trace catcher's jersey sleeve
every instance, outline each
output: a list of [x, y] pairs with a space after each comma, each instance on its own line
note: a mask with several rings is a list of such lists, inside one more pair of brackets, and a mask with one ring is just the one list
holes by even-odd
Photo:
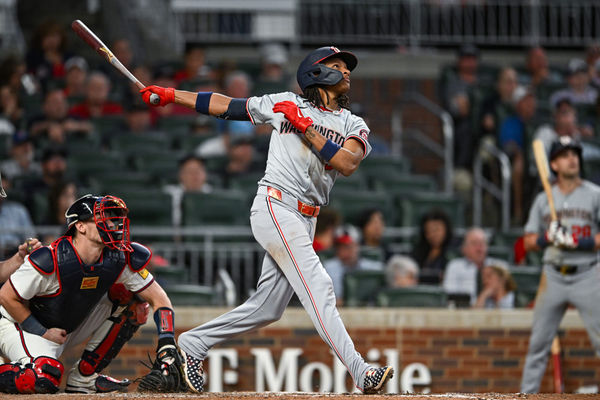
[[39, 295], [47, 295], [56, 293], [60, 288], [55, 272], [45, 276], [34, 268], [29, 261], [29, 256], [27, 256], [23, 264], [13, 273], [9, 279], [10, 283], [21, 299], [28, 300]]
[[122, 273], [117, 282], [123, 283], [125, 287], [129, 290], [134, 293], [140, 292], [148, 287], [154, 280], [152, 274], [145, 268], [137, 272], [133, 272], [129, 267], [125, 267]]

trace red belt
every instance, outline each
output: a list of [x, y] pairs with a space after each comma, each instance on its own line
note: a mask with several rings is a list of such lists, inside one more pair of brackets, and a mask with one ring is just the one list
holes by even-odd
[[[298, 211], [302, 214], [306, 216], [313, 217], [318, 217], [320, 210], [320, 206], [314, 206], [304, 203], [299, 200], [297, 200]], [[276, 199], [282, 202], [282, 192], [275, 188], [271, 187], [267, 187], [267, 192], [268, 196]]]

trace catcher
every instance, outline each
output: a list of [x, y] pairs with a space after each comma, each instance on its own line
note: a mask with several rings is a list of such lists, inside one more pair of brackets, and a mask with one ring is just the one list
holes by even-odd
[[118, 380], [99, 374], [147, 319], [149, 303], [155, 311], [154, 318], [158, 333], [157, 356], [150, 373], [140, 380], [139, 390], [168, 391], [186, 390], [181, 377], [183, 366], [174, 337], [174, 315], [169, 298], [146, 269], [152, 254], [144, 245], [129, 241], [129, 227], [128, 210], [123, 200], [116, 197], [86, 195], [75, 201], [66, 212], [68, 228], [65, 235], [48, 246], [38, 248], [28, 256], [0, 290], [0, 353], [12, 362], [0, 365], [0, 391], [8, 393], [54, 393], [58, 391], [65, 368], [58, 359], [65, 349], [78, 344], [91, 336], [79, 361], [71, 369], [67, 379], [66, 392], [93, 393], [127, 391], [130, 380]]

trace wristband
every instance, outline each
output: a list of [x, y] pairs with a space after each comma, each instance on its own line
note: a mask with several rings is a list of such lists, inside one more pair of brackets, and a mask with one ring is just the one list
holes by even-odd
[[578, 239], [578, 243], [577, 248], [579, 250], [593, 250], [595, 246], [595, 241], [593, 237], [584, 237], [586, 238], [582, 238]]
[[156, 310], [153, 315], [155, 323], [157, 327], [157, 331], [159, 339], [169, 337], [174, 337], [174, 312], [172, 309], [165, 307], [161, 307]]
[[29, 333], [37, 335], [42, 337], [46, 332], [47, 330], [31, 313], [20, 325], [23, 330]]
[[327, 141], [319, 152], [325, 161], [330, 161], [333, 156], [341, 149], [341, 146], [335, 143], [329, 139], [327, 139]]
[[197, 95], [196, 103], [195, 108], [197, 112], [208, 115], [209, 113], [209, 106], [211, 97], [213, 93], [214, 92], [198, 92]]
[[547, 239], [545, 234], [541, 235], [539, 235], [536, 241], [537, 246], [541, 248], [543, 248], [547, 247], [549, 243]]

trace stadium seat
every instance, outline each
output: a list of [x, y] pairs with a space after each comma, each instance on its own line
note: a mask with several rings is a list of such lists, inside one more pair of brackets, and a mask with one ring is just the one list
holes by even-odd
[[131, 190], [116, 191], [111, 193], [123, 199], [129, 209], [129, 216], [131, 221], [132, 227], [139, 226], [166, 226], [172, 224], [171, 217], [171, 196], [157, 189]]
[[435, 286], [419, 285], [419, 286], [404, 288], [392, 288], [386, 289], [379, 293], [377, 300], [377, 305], [385, 307], [446, 307], [447, 303], [447, 295], [441, 287]]
[[360, 256], [374, 261], [378, 261], [383, 263], [385, 260], [385, 256], [384, 252], [382, 248], [377, 248], [369, 246], [362, 246], [360, 250]]
[[453, 227], [460, 227], [464, 226], [464, 207], [462, 203], [458, 198], [435, 192], [431, 193], [425, 192], [415, 193], [410, 196], [403, 196], [396, 199], [397, 203], [400, 207], [401, 211], [401, 216], [398, 222], [400, 226], [417, 226], [422, 215], [435, 208], [444, 210], [448, 215], [452, 223]]
[[188, 226], [193, 225], [220, 224], [228, 224], [245, 225], [249, 224], [249, 194], [235, 190], [225, 190], [223, 191], [216, 191], [209, 193], [188, 193], [184, 194], [182, 204], [183, 224]]
[[157, 122], [157, 128], [162, 131], [172, 134], [178, 135], [184, 132], [190, 132], [191, 127], [196, 117], [193, 113], [189, 115], [181, 115], [167, 116], [159, 118]]
[[90, 121], [93, 125], [95, 129], [100, 135], [104, 137], [109, 134], [123, 130], [126, 125], [124, 115], [108, 115], [102, 117], [92, 118]]
[[182, 136], [179, 140], [179, 146], [183, 152], [188, 153], [194, 153], [201, 144], [207, 140], [218, 136], [214, 134], [205, 135], [201, 135], [187, 134], [189, 135]]
[[510, 272], [517, 286], [515, 294], [515, 307], [526, 307], [535, 299], [541, 275], [541, 267], [523, 266], [510, 266]]
[[388, 176], [384, 175], [380, 175], [372, 178], [373, 186], [376, 190], [387, 191], [388, 193], [399, 194], [405, 194], [414, 193], [415, 191], [422, 192], [432, 191], [436, 190], [436, 183], [432, 176], [426, 175], [398, 174]]
[[141, 153], [156, 153], [163, 152], [171, 148], [171, 140], [165, 132], [148, 132], [146, 133], [137, 135], [133, 134], [121, 134], [114, 136], [111, 140], [111, 148], [116, 151], [123, 153], [129, 156], [135, 156]]
[[176, 266], [168, 266], [166, 267], [156, 267], [151, 270], [152, 274], [163, 287], [170, 286], [176, 284], [181, 284], [189, 282], [187, 270], [184, 265], [180, 267]]
[[191, 284], [172, 284], [174, 285], [169, 285], [164, 288], [171, 302], [175, 306], [206, 306], [215, 305], [215, 295], [214, 291], [211, 287]]
[[177, 179], [178, 167], [178, 163], [180, 156], [178, 153], [170, 151], [171, 152], [164, 152], [142, 153], [136, 154], [133, 158], [133, 163], [137, 171], [146, 173], [163, 182], [175, 182]]
[[352, 191], [339, 189], [334, 186], [330, 198], [331, 206], [341, 213], [345, 222], [357, 225], [359, 217], [364, 210], [370, 208], [377, 208], [381, 210], [386, 221], [393, 221], [395, 217], [395, 212], [393, 204], [393, 199], [388, 193], [372, 191]]
[[334, 187], [339, 190], [346, 190], [350, 191], [355, 190], [368, 190], [367, 178], [365, 174], [361, 171], [359, 166], [359, 170], [356, 171], [351, 175], [347, 177], [340, 174], [337, 178]]
[[152, 181], [151, 175], [142, 171], [133, 171], [126, 170], [122, 171], [99, 171], [90, 178], [91, 182], [104, 193], [121, 192], [131, 190], [141, 190], [146, 189], [157, 183]]
[[92, 151], [91, 150], [87, 152], [79, 152], [68, 157], [67, 163], [68, 167], [76, 173], [80, 180], [87, 182], [87, 178], [94, 175], [100, 171], [112, 171], [116, 173], [122, 171], [125, 167], [125, 159], [119, 153]]
[[501, 245], [492, 245], [488, 247], [488, 256], [494, 258], [506, 261], [506, 262], [510, 263], [514, 262], [514, 253], [512, 247]]
[[391, 171], [401, 174], [409, 172], [410, 166], [409, 160], [405, 157], [385, 156], [370, 156], [362, 161], [359, 167], [362, 173], [369, 177], [376, 177], [382, 174]]
[[257, 183], [264, 175], [263, 171], [258, 173], [246, 174], [246, 175], [234, 177], [229, 180], [229, 188], [242, 191], [246, 193], [255, 193], [257, 190]]
[[384, 271], [358, 270], [357, 271], [347, 272], [344, 276], [344, 304], [347, 306], [358, 306], [373, 305], [377, 298], [378, 293], [386, 286], [386, 279]]

